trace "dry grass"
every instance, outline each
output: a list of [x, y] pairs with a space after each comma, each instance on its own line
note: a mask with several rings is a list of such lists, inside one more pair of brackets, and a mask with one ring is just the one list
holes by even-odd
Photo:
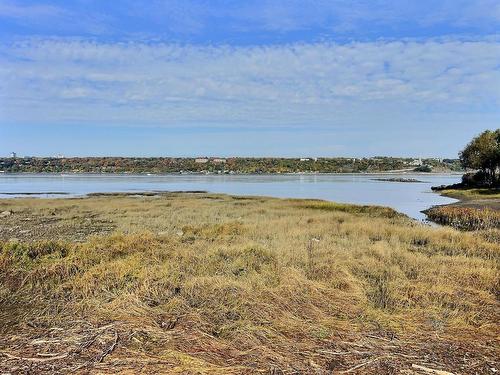
[[0, 221], [0, 370], [7, 372], [123, 373], [318, 374], [346, 371], [354, 373], [421, 373], [414, 365], [462, 373], [488, 373], [498, 365], [499, 347], [499, 246], [496, 235], [465, 233], [448, 228], [435, 229], [419, 225], [387, 208], [341, 205], [311, 200], [286, 200], [203, 194], [167, 194], [154, 197], [100, 197], [50, 200], [22, 199], [0, 201], [0, 209], [14, 212]]

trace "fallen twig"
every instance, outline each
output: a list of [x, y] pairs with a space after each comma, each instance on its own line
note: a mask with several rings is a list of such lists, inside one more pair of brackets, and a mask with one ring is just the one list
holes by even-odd
[[115, 348], [117, 344], [119, 337], [118, 333], [119, 332], [115, 331], [115, 337], [113, 342], [111, 346], [99, 356], [96, 362], [99, 363], [101, 363], [107, 355], [109, 355]]
[[374, 352], [368, 351], [362, 351], [354, 350], [342, 352], [337, 352], [325, 350], [318, 350], [318, 352], [326, 354], [337, 355], [346, 355], [350, 354], [363, 355], [372, 355], [373, 353]]
[[441, 370], [434, 369], [426, 367], [420, 365], [412, 364], [412, 368], [420, 370], [430, 374], [441, 375], [454, 375], [454, 373], [449, 372]]
[[384, 357], [382, 356], [367, 361], [359, 364], [349, 369], [342, 372], [343, 373], [349, 373], [354, 371], [369, 364], [379, 360]]
[[42, 357], [51, 358], [56, 357], [61, 355], [58, 353], [43, 353], [39, 352], [35, 354], [40, 357]]
[[16, 360], [20, 360], [40, 363], [61, 359], [66, 358], [69, 354], [70, 353], [59, 354], [52, 356], [48, 358], [25, 357], [21, 357], [10, 354], [6, 352], [0, 352], [3, 355], [10, 359]]
[[366, 337], [372, 338], [385, 341], [390, 342], [395, 341], [392, 339], [388, 339], [386, 338], [373, 335], [366, 335]]
[[64, 340], [56, 339], [46, 339], [48, 340], [42, 339], [34, 339], [36, 340], [32, 340], [31, 345], [37, 345], [48, 344], [59, 343]]

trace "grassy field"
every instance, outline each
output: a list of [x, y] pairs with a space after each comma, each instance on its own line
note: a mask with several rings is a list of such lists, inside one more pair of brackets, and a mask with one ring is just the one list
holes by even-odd
[[370, 374], [430, 374], [433, 369], [459, 374], [490, 374], [499, 369], [500, 327], [499, 236], [496, 230], [469, 232], [423, 226], [387, 208], [343, 205], [313, 200], [287, 200], [207, 194], [172, 193], [153, 196], [97, 196], [80, 199], [0, 199], [0, 270], [0, 373], [70, 373], [297, 374], [365, 373]]

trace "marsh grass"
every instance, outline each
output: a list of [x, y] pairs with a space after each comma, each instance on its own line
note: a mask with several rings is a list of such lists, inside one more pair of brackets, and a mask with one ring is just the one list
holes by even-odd
[[443, 206], [439, 207], [435, 207], [426, 211], [426, 213], [429, 219], [437, 223], [451, 226], [457, 229], [472, 231], [494, 229], [500, 229], [500, 211], [495, 210], [488, 208], [477, 208], [454, 206]]
[[500, 188], [473, 188], [469, 189], [448, 189], [440, 191], [441, 194], [454, 198], [464, 200], [475, 200], [480, 199], [478, 200], [493, 199], [500, 199]]
[[[68, 341], [102, 332], [85, 350], [73, 351], [57, 363], [61, 368], [113, 372], [157, 371], [163, 369], [179, 373], [324, 373], [349, 369], [372, 358], [373, 363], [362, 368], [368, 373], [394, 372], [411, 367], [411, 363], [430, 363], [457, 368], [471, 364], [462, 358], [481, 358], [479, 370], [490, 367], [498, 354], [499, 284], [499, 247], [494, 237], [421, 226], [388, 208], [346, 205], [307, 200], [283, 200], [257, 197], [235, 198], [222, 195], [178, 193], [159, 197], [95, 197], [84, 199], [39, 200], [27, 199], [0, 201], [0, 205], [14, 212], [1, 226], [0, 262], [1, 350], [22, 358], [35, 356], [34, 336]], [[38, 230], [28, 241], [7, 239], [21, 218], [53, 216], [58, 220], [48, 223], [34, 221], [34, 225], [50, 225], [51, 239]], [[77, 242], [73, 241], [73, 222], [92, 213], [94, 219], [114, 224], [114, 234], [90, 235]], [[84, 353], [106, 353], [116, 331], [121, 340], [101, 364]], [[20, 359], [1, 363], [2, 371], [27, 364]], [[65, 327], [57, 336], [49, 327]], [[389, 339], [393, 349], [383, 349]], [[68, 344], [51, 350], [67, 350]], [[50, 371], [39, 363], [38, 371]], [[449, 346], [457, 348], [450, 355]]]

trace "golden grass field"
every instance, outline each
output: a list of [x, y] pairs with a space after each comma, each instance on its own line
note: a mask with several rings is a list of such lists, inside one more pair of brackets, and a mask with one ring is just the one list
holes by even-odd
[[187, 374], [491, 374], [500, 371], [500, 291], [499, 272], [500, 238], [498, 230], [467, 232], [421, 225], [387, 208], [343, 205], [313, 200], [291, 200], [206, 194], [173, 193], [154, 196], [98, 196], [76, 199], [0, 199], [0, 212], [9, 212], [0, 219], [0, 373]]

